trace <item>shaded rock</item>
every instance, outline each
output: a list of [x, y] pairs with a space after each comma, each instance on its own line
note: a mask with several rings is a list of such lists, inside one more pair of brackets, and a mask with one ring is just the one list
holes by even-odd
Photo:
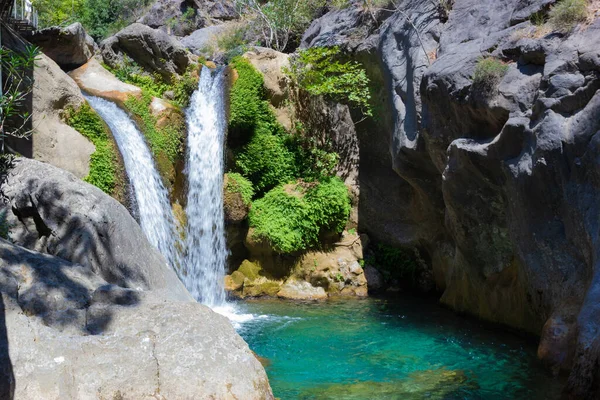
[[51, 27], [36, 31], [31, 34], [27, 38], [31, 43], [39, 47], [43, 53], [54, 61], [63, 69], [67, 71], [77, 68], [88, 62], [94, 55], [98, 47], [92, 37], [87, 34], [80, 23], [77, 22], [64, 28], [58, 27]]
[[384, 288], [384, 280], [383, 276], [377, 269], [370, 265], [366, 265], [364, 271], [365, 277], [367, 281], [368, 291], [376, 293]]
[[327, 298], [327, 294], [322, 287], [313, 287], [310, 283], [303, 281], [299, 281], [292, 279], [286, 281], [277, 294], [277, 297], [294, 300], [323, 300]]
[[36, 251], [44, 252], [87, 267], [108, 282], [127, 288], [153, 290], [168, 298], [187, 301], [191, 298], [173, 271], [159, 252], [149, 244], [139, 226], [126, 209], [117, 201], [103, 193], [100, 189], [79, 180], [67, 172], [34, 160], [20, 159], [15, 161], [15, 167], [9, 171], [0, 189], [6, 201], [2, 208], [7, 212], [7, 223], [11, 226], [10, 237], [14, 243]]
[[192, 60], [183, 46], [173, 37], [162, 31], [154, 29], [142, 24], [134, 23], [100, 43], [100, 50], [104, 62], [112, 68], [119, 68], [122, 64], [125, 56], [129, 57], [147, 71], [159, 73], [168, 83], [174, 77], [185, 73]]
[[33, 158], [66, 170], [81, 178], [87, 177], [89, 170], [90, 157], [95, 151], [95, 146], [85, 137], [62, 121], [61, 113], [66, 108], [71, 107], [78, 109], [85, 101], [77, 85], [50, 59], [44, 55], [40, 55], [36, 61], [34, 71], [33, 100], [33, 108], [32, 119], [34, 131], [31, 141], [32, 153]]
[[150, 397], [157, 393], [168, 398], [192, 398], [197, 396], [211, 398], [273, 399], [264, 369], [243, 340], [236, 334], [228, 320], [194, 301], [164, 302], [149, 292], [121, 288], [109, 285], [88, 267], [70, 263], [59, 258], [30, 251], [0, 239], [0, 264], [4, 273], [0, 275], [1, 311], [6, 335], [0, 343], [0, 350], [7, 354], [13, 377], [15, 398], [63, 399], [65, 393], [78, 399], [105, 398], [136, 399]]
[[206, 0], [157, 0], [150, 10], [138, 21], [153, 28], [159, 28], [169, 34], [177, 36], [184, 36], [197, 29], [222, 21], [234, 19], [238, 17], [233, 1], [229, 0], [222, 1]]
[[252, 281], [258, 278], [262, 269], [257, 263], [254, 263], [247, 260], [244, 260], [244, 261], [241, 265], [238, 270], [238, 272], [242, 274], [248, 279]]
[[229, 190], [231, 181], [228, 174], [225, 174], [223, 184], [223, 190], [224, 196], [223, 200], [225, 219], [226, 224], [239, 224], [247, 218], [250, 209], [249, 204], [246, 204], [240, 192], [235, 190]]
[[141, 96], [141, 90], [137, 87], [120, 81], [108, 71], [95, 59], [91, 59], [88, 63], [68, 74], [78, 84], [81, 89], [94, 96], [100, 97], [117, 103], [122, 105], [129, 96]]

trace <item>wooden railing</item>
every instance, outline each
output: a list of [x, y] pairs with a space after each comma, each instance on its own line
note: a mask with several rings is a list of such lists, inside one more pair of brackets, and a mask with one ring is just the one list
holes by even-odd
[[15, 29], [20, 32], [25, 32], [37, 30], [38, 26], [38, 14], [36, 9], [32, 5], [31, 0], [0, 0], [0, 18], [5, 22], [11, 25]]

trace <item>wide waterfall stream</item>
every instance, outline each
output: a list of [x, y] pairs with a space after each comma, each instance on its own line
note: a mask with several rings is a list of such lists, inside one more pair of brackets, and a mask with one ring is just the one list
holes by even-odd
[[178, 265], [178, 251], [176, 246], [178, 235], [167, 191], [156, 168], [153, 158], [142, 134], [127, 114], [114, 103], [92, 96], [85, 96], [92, 107], [102, 118], [110, 128], [123, 158], [124, 165], [131, 185], [139, 217], [139, 221], [143, 231], [149, 240], [165, 257], [171, 266]]
[[228, 316], [240, 334], [263, 361], [276, 397], [286, 400], [291, 399], [457, 399], [557, 399], [560, 392], [560, 381], [552, 378], [536, 359], [534, 344], [522, 338], [488, 328], [479, 322], [461, 317], [426, 299], [402, 295], [394, 299], [341, 299], [315, 303], [274, 300], [241, 301], [234, 304], [227, 303], [223, 283], [228, 252], [225, 239], [222, 190], [224, 167], [224, 146], [226, 135], [225, 70], [211, 71], [204, 67], [198, 88], [187, 111], [188, 143], [186, 170], [188, 178], [187, 225], [184, 243], [177, 244], [178, 234], [166, 191], [142, 135], [127, 115], [114, 104], [97, 98], [88, 97], [88, 101], [109, 125], [121, 151], [139, 210], [140, 224], [151, 242], [164, 254], [171, 264], [180, 268], [180, 276], [187, 288], [197, 300]]

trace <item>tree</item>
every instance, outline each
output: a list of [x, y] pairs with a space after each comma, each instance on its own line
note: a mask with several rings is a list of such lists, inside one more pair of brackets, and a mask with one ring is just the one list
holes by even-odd
[[20, 138], [25, 138], [31, 136], [31, 131], [26, 128], [31, 118], [31, 114], [27, 108], [26, 102], [33, 89], [33, 71], [35, 60], [39, 53], [39, 49], [34, 46], [27, 46], [21, 53], [4, 48], [0, 48], [0, 66], [2, 73], [2, 89], [0, 92], [0, 150], [2, 154], [6, 153], [5, 142], [6, 137], [9, 136]]
[[313, 1], [299, 0], [273, 0], [266, 2], [258, 0], [235, 0], [239, 14], [249, 14], [255, 16], [255, 21], [262, 34], [264, 41], [267, 46], [279, 51], [284, 51], [290, 43], [290, 39], [301, 34], [305, 28], [309, 25], [316, 12], [327, 4], [327, 0], [317, 0]]

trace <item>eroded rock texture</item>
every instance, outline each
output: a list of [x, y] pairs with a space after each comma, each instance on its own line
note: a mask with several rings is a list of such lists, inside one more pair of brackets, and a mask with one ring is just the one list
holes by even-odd
[[[539, 355], [556, 369], [572, 368], [566, 393], [572, 398], [583, 399], [600, 397], [599, 354], [600, 271], [598, 261], [600, 227], [598, 223], [600, 103], [600, 20], [581, 25], [568, 34], [541, 32], [529, 22], [530, 16], [555, 2], [544, 0], [456, 0], [447, 17], [430, 0], [398, 1], [399, 11], [368, 14], [358, 7], [332, 12], [315, 21], [304, 37], [303, 46], [339, 45], [349, 56], [364, 62], [373, 81], [384, 85], [373, 121], [356, 125], [360, 151], [359, 178], [360, 193], [359, 228], [375, 239], [397, 245], [418, 247], [432, 270], [438, 288], [443, 292], [442, 301], [455, 309], [541, 335]], [[492, 91], [473, 84], [472, 75], [481, 56], [493, 56], [508, 64], [508, 72]]]

